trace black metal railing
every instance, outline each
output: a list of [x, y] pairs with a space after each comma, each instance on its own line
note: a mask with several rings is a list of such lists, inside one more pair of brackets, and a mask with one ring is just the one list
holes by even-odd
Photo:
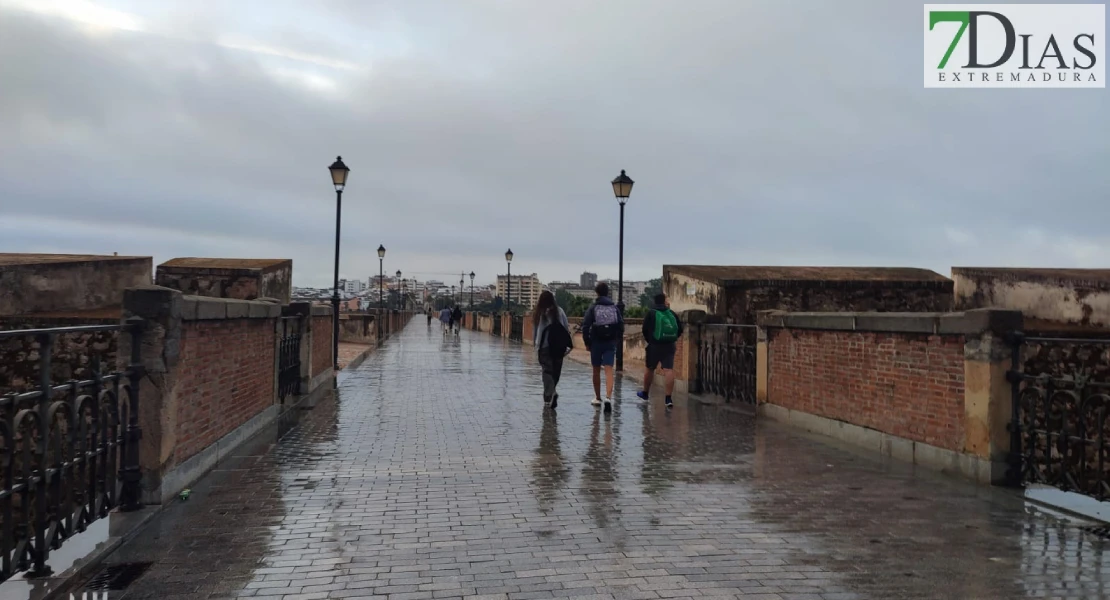
[[[35, 338], [39, 355], [38, 385], [30, 391], [10, 393], [0, 396], [0, 438], [2, 442], [3, 478], [0, 501], [0, 582], [26, 571], [28, 577], [40, 577], [52, 574], [47, 562], [51, 551], [98, 519], [106, 517], [115, 506], [126, 511], [141, 509], [141, 474], [139, 464], [139, 387], [144, 371], [141, 361], [142, 319], [135, 317], [122, 324], [0, 331], [0, 341], [29, 336]], [[106, 374], [96, 366], [90, 379], [55, 385], [52, 381], [53, 350], [57, 336], [113, 331], [130, 335], [130, 364]]]
[[523, 316], [512, 315], [511, 318], [511, 329], [509, 339], [515, 341], [523, 341], [523, 324], [524, 320]]
[[502, 334], [502, 314], [493, 314], [492, 317], [491, 335], [500, 337]]
[[1027, 337], [1015, 332], [1009, 340], [1012, 345], [1012, 363], [1007, 375], [1012, 387], [1011, 449], [1009, 479], [1013, 485], [1043, 484], [1105, 500], [1110, 498], [1110, 338]]
[[281, 335], [279, 341], [279, 368], [278, 383], [279, 397], [282, 401], [290, 395], [301, 395], [301, 344], [303, 324], [303, 319], [299, 316], [281, 317]]
[[699, 332], [698, 353], [695, 387], [696, 393], [708, 393], [723, 397], [727, 403], [735, 400], [752, 405], [756, 405], [756, 377], [755, 326], [743, 325], [702, 325]]

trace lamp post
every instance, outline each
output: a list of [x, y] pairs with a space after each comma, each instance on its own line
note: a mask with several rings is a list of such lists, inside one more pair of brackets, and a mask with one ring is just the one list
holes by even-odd
[[[334, 272], [332, 304], [333, 312], [333, 373], [338, 373], [339, 311], [340, 300], [339, 291], [339, 272], [341, 217], [341, 200], [349, 172], [349, 168], [342, 162], [341, 157], [337, 155], [337, 159], [329, 168], [337, 197], [337, 207]], [[337, 386], [337, 378], [333, 378], [333, 386]]]
[[379, 313], [376, 320], [378, 324], [378, 341], [381, 342], [382, 329], [382, 325], [381, 321], [384, 314], [384, 257], [386, 253], [386, 249], [384, 245], [380, 245], [377, 251], [379, 258]]
[[[397, 270], [395, 276], [395, 281], [400, 282], [401, 280], [402, 275], [402, 271], [401, 270]], [[399, 300], [400, 298], [400, 289], [399, 291]]]
[[470, 280], [470, 309], [473, 310], [474, 304], [474, 284], [475, 274], [473, 271], [469, 274]]
[[505, 256], [507, 263], [506, 299], [506, 308], [511, 313], [511, 262], [514, 256], [511, 248], [506, 251]]
[[[626, 175], [626, 171], [622, 169], [620, 175], [612, 181], [613, 190], [620, 207], [619, 261], [618, 274], [618, 298], [617, 307], [623, 319], [625, 307], [623, 301], [623, 250], [625, 205], [627, 201], [634, 183], [632, 179]], [[623, 340], [617, 344], [616, 361], [616, 371], [623, 371]]]

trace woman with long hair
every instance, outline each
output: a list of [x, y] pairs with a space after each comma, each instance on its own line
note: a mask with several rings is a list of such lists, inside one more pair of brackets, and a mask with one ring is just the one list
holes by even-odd
[[533, 337], [543, 375], [543, 395], [545, 406], [554, 409], [557, 405], [558, 396], [556, 389], [560, 377], [564, 359], [573, 347], [569, 324], [565, 312], [558, 306], [552, 292], [544, 290], [541, 294], [532, 314], [533, 328]]

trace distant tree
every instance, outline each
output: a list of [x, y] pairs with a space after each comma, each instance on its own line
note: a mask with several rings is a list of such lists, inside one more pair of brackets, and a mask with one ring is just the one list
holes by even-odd
[[569, 316], [575, 297], [564, 289], [557, 289], [555, 293], [555, 299], [558, 306], [561, 307]]
[[647, 308], [650, 308], [654, 303], [654, 296], [663, 292], [662, 287], [662, 278], [650, 279], [644, 294], [640, 295], [639, 302], [640, 306]]
[[649, 310], [649, 309], [642, 306], [630, 306], [625, 309], [625, 318], [636, 319], [645, 318]]

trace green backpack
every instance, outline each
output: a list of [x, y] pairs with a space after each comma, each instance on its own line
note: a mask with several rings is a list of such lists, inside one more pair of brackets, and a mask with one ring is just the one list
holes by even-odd
[[675, 342], [678, 338], [678, 323], [676, 315], [669, 309], [654, 311], [654, 326], [652, 331], [655, 342], [666, 343], [670, 343]]

